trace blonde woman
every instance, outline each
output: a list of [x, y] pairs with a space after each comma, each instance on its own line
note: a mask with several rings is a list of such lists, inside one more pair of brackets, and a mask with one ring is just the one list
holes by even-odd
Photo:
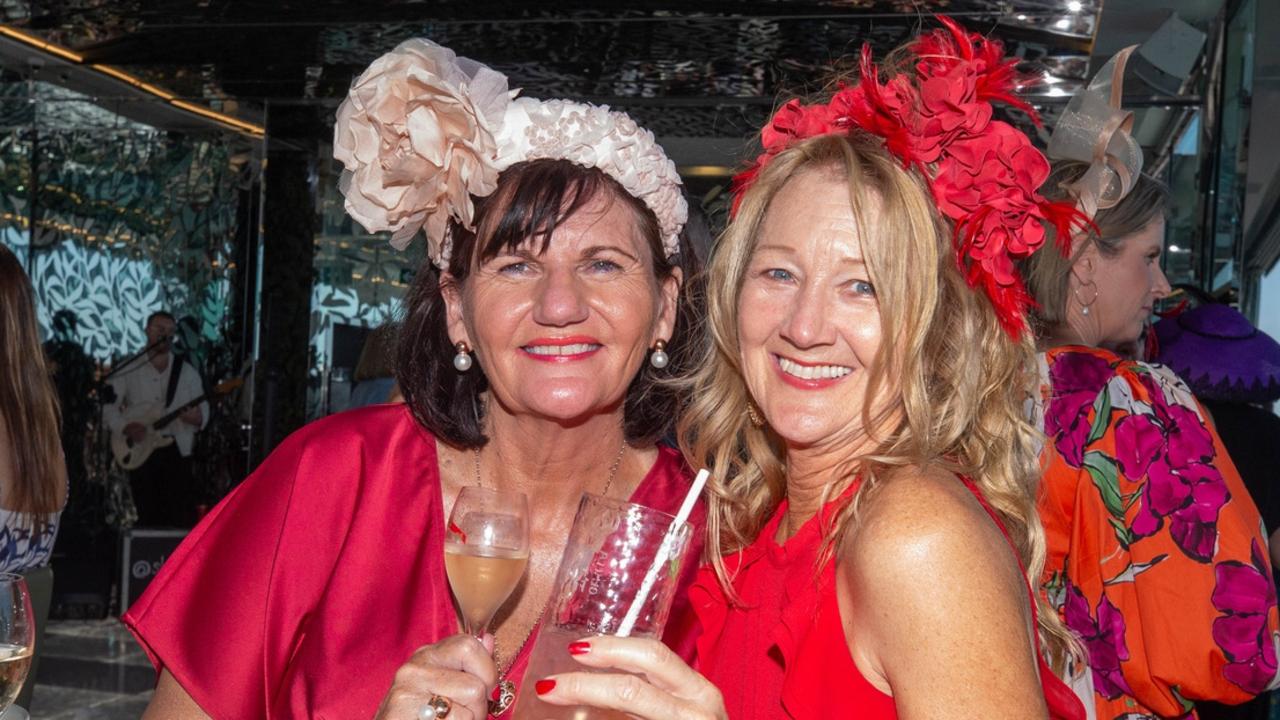
[[[865, 56], [861, 82], [816, 105], [786, 104], [761, 133], [766, 152], [740, 180], [737, 213], [709, 263], [708, 311], [712, 344], [692, 385], [693, 404], [681, 423], [686, 456], [713, 469], [708, 547], [719, 551], [691, 591], [702, 627], [695, 672], [655, 642], [589, 637], [569, 647], [586, 667], [619, 669], [636, 675], [571, 673], [544, 679], [535, 687], [547, 702], [596, 704], [646, 718], [1008, 718], [1083, 717], [1083, 707], [1045, 660], [1063, 661], [1073, 652], [1063, 625], [1032, 593], [1044, 560], [1044, 537], [1036, 515], [1037, 434], [1023, 414], [1034, 366], [1022, 291], [1011, 262], [1043, 242], [1042, 219], [1067, 220], [1070, 213], [1035, 194], [1049, 164], [1016, 129], [990, 119], [989, 100], [1001, 97], [999, 49], [947, 22], [947, 30], [917, 41], [915, 70], [883, 83]], [[928, 105], [940, 95], [952, 104]]]

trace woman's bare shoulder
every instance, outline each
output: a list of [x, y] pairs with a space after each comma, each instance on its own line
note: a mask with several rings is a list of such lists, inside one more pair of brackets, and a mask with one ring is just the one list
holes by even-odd
[[1023, 581], [1020, 567], [1007, 538], [973, 493], [956, 474], [944, 469], [914, 467], [901, 469], [888, 476], [860, 508], [856, 526], [839, 548], [843, 575], [859, 586], [858, 597], [873, 603], [883, 594], [884, 603], [897, 603], [896, 592], [931, 592], [944, 583], [955, 585], [995, 583], [1003, 587], [1019, 587]]

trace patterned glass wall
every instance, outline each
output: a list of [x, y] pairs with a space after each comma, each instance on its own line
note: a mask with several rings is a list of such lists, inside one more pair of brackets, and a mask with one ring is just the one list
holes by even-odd
[[[240, 351], [230, 339], [239, 198], [243, 187], [252, 182], [253, 150], [238, 136], [225, 133], [174, 134], [132, 121], [103, 107], [112, 101], [82, 96], [59, 87], [0, 74], [0, 242], [13, 249], [26, 268], [36, 293], [39, 321], [55, 366], [63, 416], [63, 445], [70, 477], [70, 500], [64, 515], [63, 546], [84, 548], [102, 541], [104, 529], [128, 527], [135, 519], [124, 476], [111, 462], [99, 428], [95, 380], [116, 361], [144, 347], [143, 324], [150, 313], [165, 308], [181, 319], [189, 357], [209, 385], [237, 372]], [[235, 412], [218, 412], [198, 438], [195, 459], [200, 486], [191, 491], [204, 502], [219, 498], [240, 474], [228, 466], [239, 437], [240, 421]]]
[[104, 363], [139, 349], [143, 343], [142, 325], [149, 313], [161, 309], [192, 318], [193, 351], [221, 341], [230, 303], [233, 240], [236, 230], [237, 186], [249, 159], [234, 137], [221, 134], [175, 135], [134, 123], [64, 89], [41, 83], [11, 82], [0, 88], [0, 237], [22, 257], [37, 291], [41, 325], [50, 336], [54, 312], [69, 311], [77, 317], [73, 339], [94, 359]]

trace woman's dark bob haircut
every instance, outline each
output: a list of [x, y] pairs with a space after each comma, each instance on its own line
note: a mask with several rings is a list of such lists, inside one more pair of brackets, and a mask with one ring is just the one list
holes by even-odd
[[[681, 268], [683, 278], [673, 335], [665, 347], [671, 362], [659, 371], [646, 362], [630, 384], [624, 401], [624, 431], [628, 443], [649, 444], [668, 434], [680, 408], [678, 395], [666, 380], [683, 375], [692, 361], [691, 330], [701, 316], [700, 268], [683, 232], [678, 256], [665, 258], [656, 216], [643, 202], [627, 193], [620, 184], [599, 169], [585, 168], [565, 160], [535, 160], [515, 164], [500, 175], [497, 191], [484, 198], [476, 198], [475, 233], [451, 222], [453, 245], [447, 270], [457, 284], [466, 283], [476, 261], [482, 263], [535, 237], [542, 243], [537, 252], [545, 252], [555, 228], [602, 193], [632, 208], [640, 234], [647, 240], [654, 260], [653, 274], [660, 282], [671, 276], [675, 268]], [[440, 286], [441, 274], [428, 260], [424, 260], [409, 292], [397, 355], [396, 380], [416, 420], [439, 439], [455, 447], [476, 448], [486, 443], [481, 395], [489, 386], [479, 362], [464, 374], [455, 370], [452, 360], [456, 352], [448, 336], [445, 304]]]

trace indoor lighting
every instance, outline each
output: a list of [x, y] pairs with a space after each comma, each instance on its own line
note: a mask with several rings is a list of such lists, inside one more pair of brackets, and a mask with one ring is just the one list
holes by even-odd
[[734, 170], [728, 167], [716, 165], [694, 165], [692, 166], [682, 166], [677, 169], [679, 174], [683, 176], [694, 177], [729, 177], [734, 174]]
[[1065, 30], [1069, 28], [1071, 24], [1069, 18], [1062, 18], [1055, 22], [1055, 27], [1061, 30]]
[[1068, 10], [1073, 13], [1079, 13], [1083, 8], [1082, 2], [1079, 0], [1069, 0], [1066, 5]]
[[172, 106], [208, 118], [217, 122], [243, 131], [249, 134], [260, 137], [265, 134], [265, 128], [259, 125], [240, 120], [229, 115], [215, 111], [205, 107], [184, 101], [174, 99], [169, 101]]
[[110, 66], [93, 63], [86, 64], [83, 56], [61, 46], [47, 42], [35, 36], [4, 25], [0, 25], [0, 34], [28, 46], [48, 53], [70, 62], [80, 65], [124, 83], [164, 101], [177, 109], [206, 118], [223, 125], [256, 137], [265, 136], [265, 127], [241, 120], [230, 115], [216, 111], [204, 106], [180, 100], [172, 93], [152, 84], [146, 82], [131, 74]]
[[24, 44], [31, 46], [75, 63], [84, 63], [83, 56], [55, 44], [49, 43], [39, 38], [4, 25], [0, 25], [0, 33]]
[[130, 74], [109, 66], [98, 64], [90, 64], [91, 68], [163, 99], [167, 101], [173, 101], [176, 96], [158, 87], [145, 82]]

